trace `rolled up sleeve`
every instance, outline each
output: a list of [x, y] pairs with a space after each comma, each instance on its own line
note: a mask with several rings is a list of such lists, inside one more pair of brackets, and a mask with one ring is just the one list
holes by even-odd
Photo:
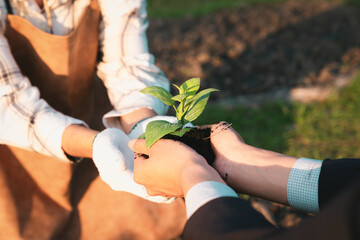
[[18, 67], [11, 54], [6, 38], [0, 34], [0, 128], [0, 143], [11, 145], [57, 158], [64, 161], [69, 161], [62, 150], [61, 145], [62, 134], [65, 128], [72, 124], [86, 124], [79, 120], [66, 116], [50, 107], [46, 101], [40, 98], [39, 90], [30, 83], [29, 79], [22, 75]]
[[100, 28], [100, 45], [103, 55], [101, 62], [98, 65], [98, 75], [102, 80], [107, 89], [109, 98], [114, 108], [114, 109], [105, 115], [103, 119], [105, 126], [112, 127], [116, 124], [116, 118], [141, 108], [146, 108], [153, 109], [157, 114], [161, 115], [165, 114], [168, 108], [159, 100], [149, 95], [142, 94], [138, 91], [148, 86], [159, 86], [169, 90], [169, 83], [163, 72], [159, 68], [155, 66], [154, 56], [149, 53], [146, 32], [148, 25], [146, 7], [146, 1], [139, 0], [127, 1], [101, 0], [100, 4], [103, 16]]

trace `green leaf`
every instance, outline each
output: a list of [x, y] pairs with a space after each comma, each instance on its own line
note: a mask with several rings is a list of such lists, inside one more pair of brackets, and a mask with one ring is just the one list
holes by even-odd
[[184, 82], [180, 87], [180, 93], [184, 93], [193, 92], [195, 91], [195, 93], [199, 90], [200, 86], [200, 78], [192, 78]]
[[177, 130], [173, 132], [169, 133], [172, 135], [178, 136], [181, 137], [186, 133], [190, 131], [191, 130], [193, 129], [191, 128], [182, 128], [184, 129]]
[[218, 91], [217, 89], [210, 88], [202, 91], [195, 95], [191, 102], [191, 104], [188, 111], [185, 114], [184, 119], [191, 122], [193, 121], [200, 116], [202, 112], [203, 112], [209, 98], [211, 92]]
[[179, 94], [181, 90], [180, 87], [174, 84], [171, 85], [175, 86], [179, 91]]
[[164, 136], [181, 128], [183, 124], [177, 123], [172, 123], [162, 120], [158, 120], [149, 123], [146, 128], [145, 135], [147, 148], [149, 148], [158, 140]]
[[177, 95], [173, 97], [172, 96], [172, 100], [180, 102], [184, 100], [187, 96], [186, 94], [180, 94], [178, 95]]
[[172, 106], [176, 103], [175, 102], [172, 98], [173, 96], [165, 89], [161, 87], [155, 86], [149, 86], [151, 87], [147, 87], [141, 90], [140, 92], [144, 94], [149, 94], [159, 99], [164, 103], [167, 105]]

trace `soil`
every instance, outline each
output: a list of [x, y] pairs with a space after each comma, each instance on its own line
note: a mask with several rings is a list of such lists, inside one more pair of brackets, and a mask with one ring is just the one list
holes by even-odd
[[[264, 101], [276, 95], [287, 97], [291, 94], [290, 90], [295, 88], [328, 87], [339, 85], [337, 81], [339, 76], [347, 76], [360, 66], [360, 8], [328, 1], [291, 0], [281, 4], [268, 4], [248, 6], [229, 10], [223, 10], [201, 18], [188, 17], [181, 19], [150, 19], [150, 26], [148, 32], [150, 51], [155, 55], [156, 63], [164, 72], [172, 83], [180, 84], [191, 77], [200, 77], [202, 81], [202, 88], [217, 88], [222, 91], [212, 94], [210, 101], [230, 101], [242, 97], [250, 96], [250, 101], [255, 101], [258, 94], [267, 94]], [[308, 95], [300, 94], [300, 98], [307, 98]]]
[[172, 135], [169, 134], [162, 138], [169, 139], [171, 139], [179, 141], [189, 146], [194, 149], [194, 150], [205, 158], [209, 165], [212, 165], [215, 159], [215, 155], [212, 148], [210, 140], [211, 129], [209, 128], [204, 128], [196, 127], [192, 130], [191, 130], [185, 134], [181, 137]]

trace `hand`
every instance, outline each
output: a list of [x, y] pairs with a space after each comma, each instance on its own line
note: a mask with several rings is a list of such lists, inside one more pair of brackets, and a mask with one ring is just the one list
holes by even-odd
[[291, 169], [297, 158], [288, 156], [278, 153], [258, 148], [245, 144], [240, 135], [226, 122], [222, 122], [212, 126], [211, 142], [216, 156], [213, 166], [220, 174], [229, 186], [240, 192], [259, 197], [272, 201], [280, 203], [287, 204], [287, 185], [288, 179]]
[[210, 139], [215, 155], [215, 160], [213, 165], [215, 169], [219, 172], [221, 176], [225, 179], [227, 178], [226, 174], [227, 174], [226, 168], [228, 164], [239, 159], [243, 153], [239, 151], [245, 143], [242, 137], [233, 129], [229, 123], [223, 121], [217, 124], [211, 125], [211, 135]]
[[144, 187], [134, 182], [133, 177], [133, 152], [128, 147], [128, 137], [121, 130], [114, 128], [109, 128], [99, 133], [95, 138], [93, 144], [93, 160], [99, 172], [100, 178], [114, 190], [119, 191], [125, 191], [155, 202], [168, 202], [173, 200], [160, 197], [150, 197], [147, 193]]
[[208, 165], [205, 159], [191, 148], [180, 142], [176, 141], [163, 139], [158, 141], [150, 148], [146, 148], [145, 139], [140, 139], [138, 140], [132, 140], [128, 143], [130, 147], [134, 152], [139, 153], [135, 159], [134, 180], [138, 183], [144, 185], [150, 195], [176, 196], [181, 197], [185, 195], [191, 187], [198, 183], [205, 181], [216, 181], [224, 183], [215, 170]]

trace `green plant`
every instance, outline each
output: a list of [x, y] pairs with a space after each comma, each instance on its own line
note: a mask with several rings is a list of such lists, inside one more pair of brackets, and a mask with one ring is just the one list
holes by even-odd
[[217, 89], [211, 88], [203, 90], [199, 92], [198, 91], [200, 87], [200, 78], [192, 78], [183, 83], [180, 87], [173, 84], [178, 90], [180, 94], [174, 96], [168, 91], [162, 87], [154, 86], [147, 87], [140, 91], [142, 94], [150, 94], [160, 100], [167, 105], [172, 106], [175, 110], [178, 123], [171, 123], [167, 121], [161, 120], [150, 122], [147, 126], [143, 136], [146, 140], [146, 145], [148, 148], [161, 138], [168, 134], [169, 134], [181, 137], [187, 132], [191, 130], [191, 128], [184, 128], [185, 124], [193, 121], [199, 117], [204, 110], [211, 92], [218, 91]]

